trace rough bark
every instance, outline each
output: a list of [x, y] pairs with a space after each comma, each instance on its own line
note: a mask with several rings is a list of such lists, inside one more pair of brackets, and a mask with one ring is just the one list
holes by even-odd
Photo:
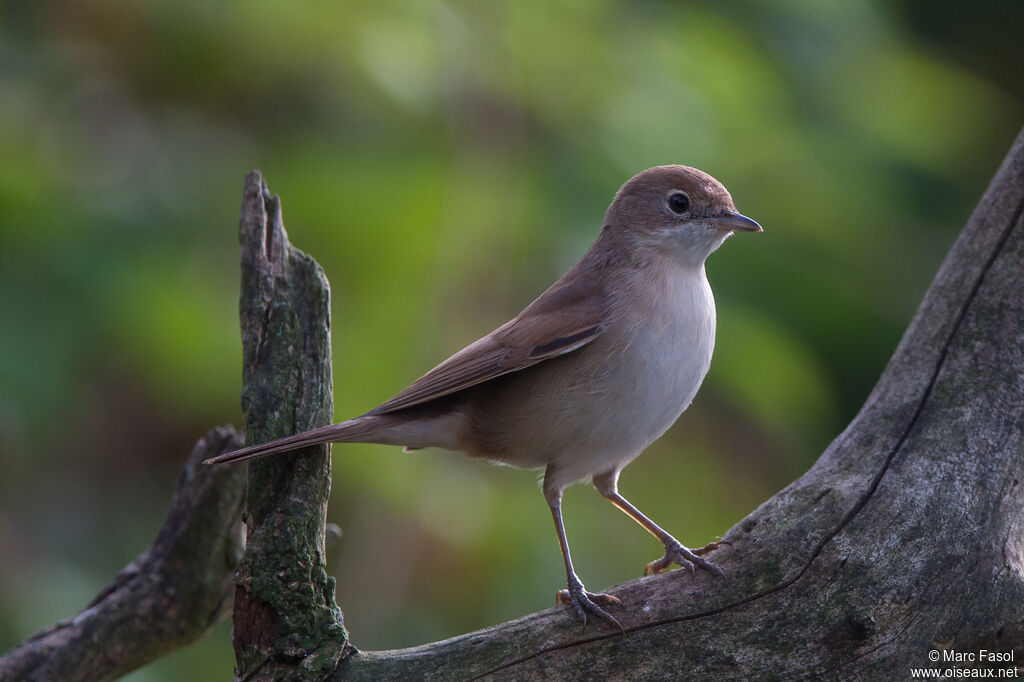
[[230, 613], [233, 573], [242, 550], [241, 508], [246, 476], [241, 468], [203, 466], [202, 460], [240, 447], [241, 440], [230, 427], [212, 429], [196, 445], [178, 479], [167, 518], [153, 543], [124, 569], [76, 616], [51, 626], [29, 638], [0, 658], [0, 681], [93, 681], [114, 679], [203, 636]]
[[[356, 653], [342, 662], [336, 679], [714, 679], [725, 680], [822, 678], [852, 680], [908, 679], [912, 668], [1007, 668], [1024, 658], [1024, 333], [1024, 133], [1018, 139], [951, 250], [891, 360], [860, 413], [808, 472], [725, 533], [729, 544], [712, 557], [728, 573], [728, 581], [683, 570], [631, 581], [611, 590], [626, 605], [615, 612], [626, 632], [598, 625], [582, 631], [564, 607], [445, 641], [406, 650]], [[978, 657], [980, 650], [1015, 656], [1016, 662], [949, 662], [956, 654]]]
[[[350, 650], [340, 611], [334, 600], [335, 580], [326, 573], [325, 548], [326, 511], [332, 475], [327, 445], [304, 449], [289, 457], [257, 460], [249, 465], [249, 487], [246, 500], [247, 549], [237, 568], [233, 633], [238, 680], [324, 680]], [[288, 243], [278, 198], [271, 198], [258, 171], [246, 175], [239, 228], [242, 275], [240, 313], [243, 348], [243, 379], [242, 400], [248, 443], [257, 443], [330, 423], [333, 410], [329, 326], [329, 285], [318, 263]]]

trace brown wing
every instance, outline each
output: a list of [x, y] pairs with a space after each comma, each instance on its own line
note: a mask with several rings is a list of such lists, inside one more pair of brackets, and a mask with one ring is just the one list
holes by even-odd
[[593, 282], [581, 282], [571, 272], [553, 285], [511, 321], [450, 357], [395, 396], [368, 413], [372, 415], [384, 414], [430, 401], [575, 350], [590, 342], [601, 333], [606, 310], [606, 295], [604, 289]]

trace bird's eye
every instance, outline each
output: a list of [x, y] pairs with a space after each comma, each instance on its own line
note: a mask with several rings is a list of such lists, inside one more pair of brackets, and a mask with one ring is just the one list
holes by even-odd
[[686, 194], [677, 192], [672, 194], [668, 199], [668, 203], [669, 207], [674, 213], [681, 214], [685, 213], [690, 207], [690, 201]]

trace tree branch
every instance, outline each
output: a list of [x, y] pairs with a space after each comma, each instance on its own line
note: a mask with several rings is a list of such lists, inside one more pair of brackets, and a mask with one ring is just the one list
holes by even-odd
[[[331, 483], [331, 464], [326, 444], [301, 450], [289, 457], [257, 460], [249, 465], [249, 489], [246, 499], [247, 546], [236, 576], [234, 635], [238, 679], [325, 679], [351, 650], [340, 610], [334, 602], [335, 580], [327, 575], [324, 546], [327, 502]], [[258, 170], [245, 177], [239, 232], [242, 272], [240, 311], [243, 346], [243, 377], [242, 404], [245, 415], [247, 443], [258, 443], [330, 423], [333, 410], [329, 326], [329, 285], [317, 262], [288, 243], [278, 198], [271, 198]]]
[[232, 576], [242, 548], [240, 514], [246, 473], [238, 467], [211, 468], [202, 464], [202, 460], [240, 447], [242, 443], [230, 427], [211, 429], [195, 446], [179, 476], [167, 518], [153, 543], [124, 569], [79, 615], [51, 626], [23, 641], [0, 659], [0, 680], [47, 681], [58, 680], [82, 682], [114, 679], [203, 636], [230, 612]]

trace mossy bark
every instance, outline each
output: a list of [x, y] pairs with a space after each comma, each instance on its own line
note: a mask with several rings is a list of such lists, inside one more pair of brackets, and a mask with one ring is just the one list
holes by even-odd
[[[249, 486], [246, 498], [247, 547], [237, 569], [233, 634], [239, 680], [321, 680], [328, 676], [351, 649], [334, 596], [335, 580], [326, 573], [325, 548], [326, 511], [331, 482], [329, 447], [321, 445], [286, 456], [257, 460], [249, 465]], [[242, 275], [240, 314], [243, 348], [243, 379], [242, 398], [247, 443], [261, 442], [330, 423], [333, 410], [330, 361], [329, 284], [317, 262], [288, 243], [278, 198], [271, 198], [258, 171], [246, 175], [239, 229]]]

